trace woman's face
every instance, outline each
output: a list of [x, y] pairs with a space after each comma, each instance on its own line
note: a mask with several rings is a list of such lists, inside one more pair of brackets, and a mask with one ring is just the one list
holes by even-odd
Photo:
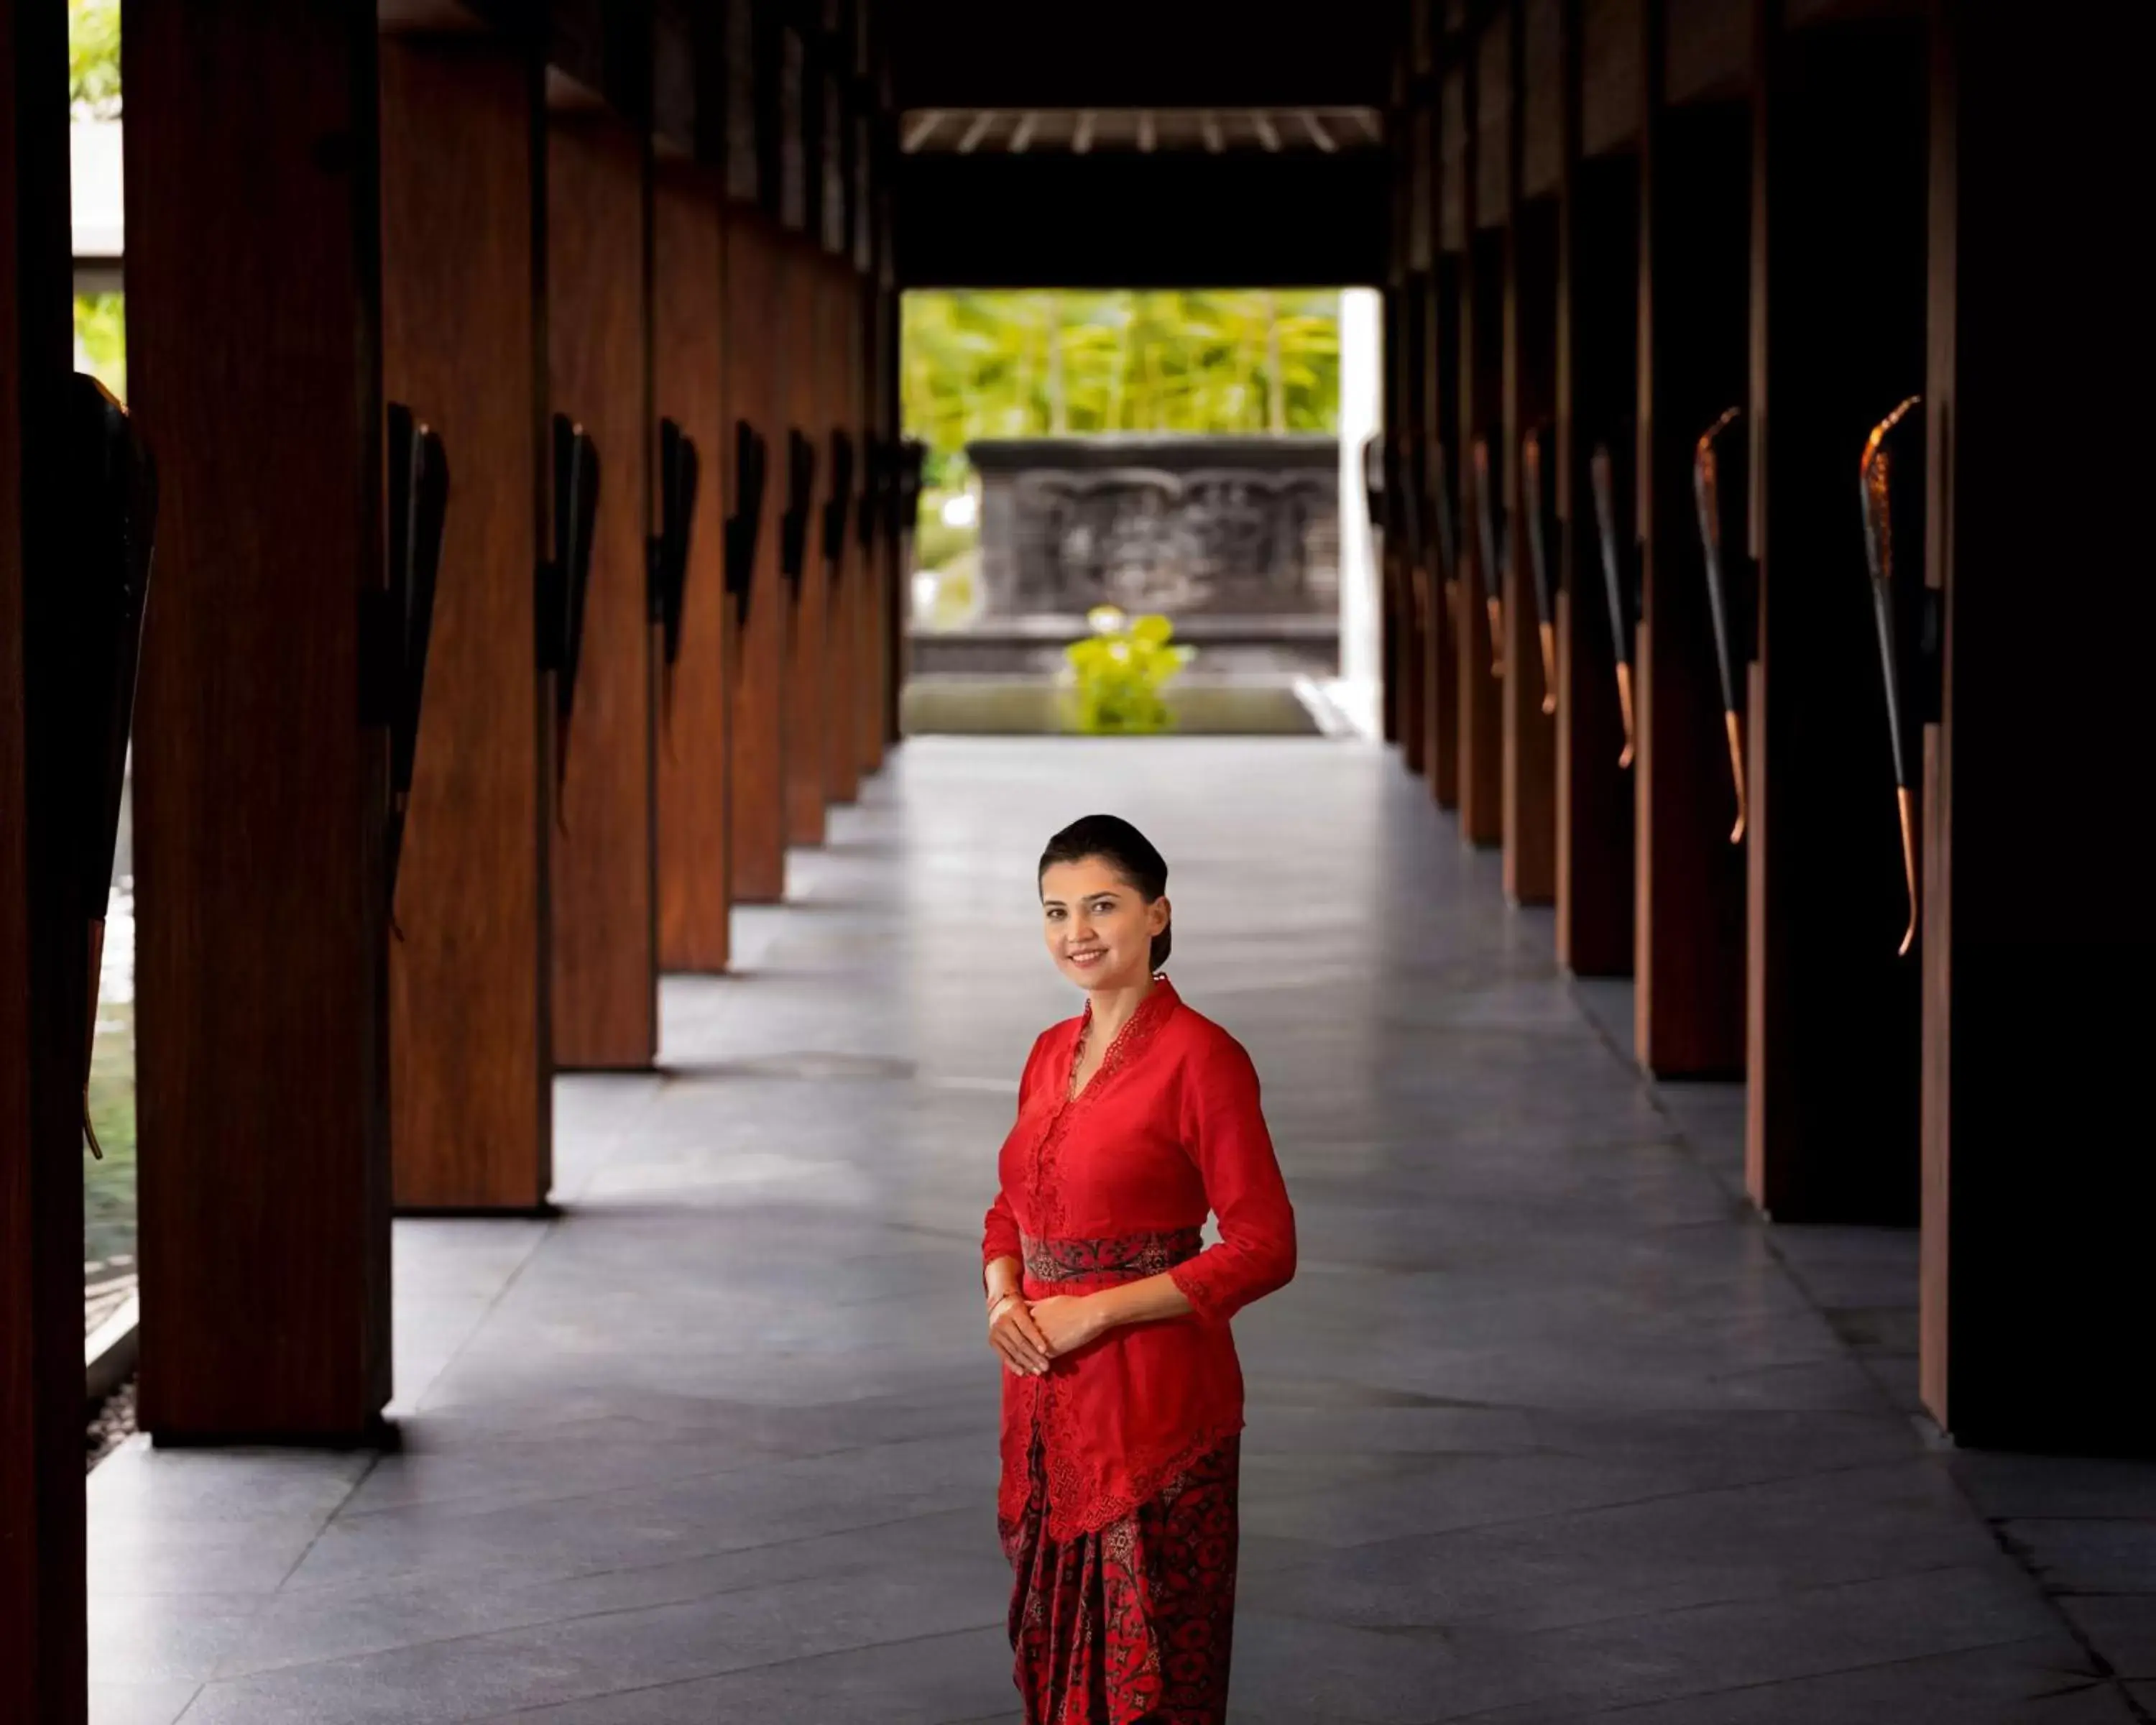
[[1089, 990], [1140, 986], [1149, 974], [1152, 937], [1167, 927], [1171, 908], [1165, 896], [1150, 903], [1105, 859], [1091, 857], [1050, 866], [1040, 880], [1045, 937], [1050, 954], [1068, 979]]

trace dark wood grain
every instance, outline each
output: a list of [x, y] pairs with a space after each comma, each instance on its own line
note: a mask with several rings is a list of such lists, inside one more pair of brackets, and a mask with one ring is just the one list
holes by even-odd
[[649, 1065], [656, 1050], [656, 891], [654, 740], [655, 680], [646, 582], [649, 446], [654, 423], [649, 400], [646, 151], [627, 126], [604, 117], [554, 117], [548, 125], [548, 311], [552, 406], [583, 425], [598, 445], [602, 476], [581, 663], [554, 845], [552, 887], [555, 1058], [562, 1068], [634, 1069]]
[[[1400, 683], [1398, 725], [1402, 765], [1413, 774], [1424, 774], [1430, 734], [1426, 709], [1432, 692], [1427, 663], [1431, 586], [1427, 542], [1428, 524], [1424, 522], [1422, 542], [1404, 537], [1396, 559], [1400, 585], [1397, 664]], [[1418, 448], [1414, 435], [1423, 418], [1424, 357], [1420, 344], [1427, 331], [1419, 315], [1419, 276], [1408, 272], [1387, 292], [1387, 367], [1391, 372], [1394, 407], [1385, 423], [1396, 441], [1398, 483], [1412, 497], [1419, 486], [1412, 468]]]
[[267, 8], [248, 0], [207, 0], [183, 9], [137, 3], [123, 8], [130, 408], [160, 465], [161, 512], [136, 718], [134, 768], [141, 1305], [140, 1420], [160, 1439], [349, 1440], [367, 1432], [390, 1393], [387, 737], [361, 724], [361, 596], [383, 585], [382, 413], [375, 23], [371, 3]]
[[[825, 836], [829, 792], [826, 740], [830, 704], [829, 581], [820, 552], [819, 521], [812, 511], [808, 547], [790, 618], [785, 720], [786, 837], [790, 845], [818, 845]], [[778, 249], [777, 308], [774, 322], [783, 424], [814, 439], [819, 449], [814, 497], [818, 506], [826, 493], [829, 464], [821, 342], [824, 329], [819, 281], [825, 268], [820, 249], [805, 239], [788, 237]], [[783, 488], [783, 437], [774, 440], [774, 473]]]
[[[1635, 1045], [1643, 1064], [1663, 1076], [1735, 1075], [1744, 1062], [1745, 855], [1728, 841], [1736, 806], [1712, 648], [1692, 482], [1694, 444], [1710, 422], [1746, 394], [1750, 116], [1742, 105], [1671, 108], [1661, 100], [1660, 42], [1651, 42], [1642, 62], [1654, 80], [1644, 106], [1640, 306], [1642, 344], [1637, 447], [1643, 452], [1637, 509], [1642, 545], [1643, 618], [1636, 634], [1638, 754], [1635, 762]], [[1650, 35], [1659, 35], [1660, 8], [1648, 6]]]
[[[1399, 483], [1396, 454], [1383, 462], [1383, 505], [1376, 542], [1378, 581], [1378, 655], [1380, 735], [1387, 745], [1404, 745], [1410, 669], [1404, 656], [1411, 624], [1407, 612], [1407, 582], [1399, 504], [1391, 488]], [[1403, 372], [1396, 359], [1404, 343], [1400, 319], [1401, 287], [1398, 279], [1389, 279], [1381, 298], [1382, 343], [1384, 357], [1380, 375], [1379, 435], [1389, 449], [1406, 411], [1402, 387]]]
[[729, 208], [726, 261], [727, 379], [732, 418], [747, 419], [767, 441], [768, 465], [747, 632], [737, 645], [738, 680], [733, 695], [732, 838], [736, 901], [773, 903], [783, 897], [786, 871], [785, 774], [788, 600], [778, 559], [778, 516], [783, 504], [787, 430], [778, 384], [777, 234], [762, 214], [736, 205]]
[[2147, 1393], [2149, 1217], [2156, 1207], [2156, 1162], [2146, 1153], [2145, 1074], [2156, 1025], [2147, 983], [2156, 947], [2143, 898], [2148, 686], [2139, 658], [2156, 627], [2156, 603], [2134, 508], [2058, 507], [2058, 490], [2032, 480], [2030, 444], [2061, 437], [2073, 450], [2071, 495], [2137, 501], [2145, 490], [2144, 398], [2152, 362], [2141, 223], [2123, 218], [2122, 189], [2146, 150], [2145, 80], [2155, 19], [2143, 8], [2029, 16], [1968, 0], [1940, 0], [1933, 11], [1926, 424], [1928, 581], [1943, 590], [1945, 627], [1943, 718], [1930, 737], [1927, 858], [1922, 1380], [1927, 1404], [1961, 1444], [2156, 1455], [2156, 1412]]
[[1640, 59], [1644, 47], [1640, 8], [1648, 0], [1580, 0], [1579, 23], [1581, 57], [1580, 123], [1582, 155], [1590, 157], [1610, 151], [1636, 151], [1643, 83]]
[[[1760, 578], [1758, 694], [1753, 719], [1748, 989], [1748, 1185], [1756, 1203], [1781, 1220], [1907, 1224], [1916, 1220], [1918, 1189], [1919, 964], [1896, 951], [1907, 920], [1903, 863], [1876, 632], [1854, 476], [1870, 427], [1922, 387], [1925, 335], [1925, 43], [1921, 24], [1852, 23], [1788, 33], [1768, 18], [1759, 35], [1763, 65], [1755, 116], [1752, 400]], [[1905, 462], [1897, 551], [1902, 579], [1919, 578], [1921, 460]]]
[[[886, 536], [881, 542], [887, 603], [885, 621], [886, 652], [885, 734], [887, 747], [895, 747], [902, 738], [901, 701], [911, 661], [906, 623], [911, 614], [911, 569], [903, 539]], [[899, 378], [901, 326], [899, 295], [886, 279], [876, 289], [875, 313], [878, 334], [875, 377], [875, 416], [882, 434], [896, 449], [901, 427]], [[911, 530], [901, 522], [901, 535]]]
[[1569, 516], [1563, 540], [1558, 634], [1559, 708], [1557, 716], [1557, 943], [1560, 961], [1578, 975], [1629, 975], [1634, 965], [1634, 787], [1630, 770], [1620, 765], [1625, 738], [1589, 463], [1597, 445], [1611, 454], [1620, 566], [1629, 572], [1635, 549], [1631, 452], [1637, 413], [1638, 205], [1636, 157], [1628, 152], [1589, 159], [1568, 155], [1564, 243], [1559, 292], [1559, 449], [1568, 467], [1560, 488]]
[[[865, 778], [880, 770], [885, 757], [885, 715], [889, 705], [890, 652], [886, 639], [891, 607], [889, 571], [882, 547], [881, 523], [866, 551], [855, 552], [863, 590], [860, 608], [860, 695], [856, 705], [858, 768]], [[849, 400], [858, 444], [865, 451], [870, 439], [883, 437], [875, 401], [878, 334], [875, 294], [868, 278], [855, 274], [850, 286], [854, 372]]]
[[49, 434], [65, 390], [69, 357], [65, 12], [55, 5], [0, 0], [0, 1718], [77, 1722], [85, 1716], [86, 1653], [80, 1253], [83, 1219], [79, 1072], [88, 1001], [80, 894], [67, 881], [62, 845], [65, 761], [52, 717], [67, 691], [55, 670], [67, 657], [52, 628], [68, 523], [58, 442]]
[[661, 963], [666, 970], [721, 972], [729, 963], [731, 896], [728, 765], [731, 726], [721, 523], [727, 511], [734, 440], [726, 392], [725, 232], [721, 187], [711, 171], [670, 163], [658, 177], [654, 202], [654, 384], [657, 414], [675, 420], [696, 446], [700, 465], [699, 493], [692, 526], [680, 641], [670, 706], [662, 708], [658, 759]]
[[[1477, 51], [1474, 74], [1461, 86], [1466, 110], [1458, 138], [1468, 157], [1460, 172], [1466, 204], [1460, 321], [1460, 416], [1455, 458], [1460, 476], [1457, 530], [1461, 554], [1456, 614], [1459, 784], [1459, 816], [1462, 838], [1476, 845], [1496, 845], [1502, 841], [1502, 704], [1486, 597], [1483, 553], [1477, 526], [1478, 492], [1471, 453], [1476, 436], [1487, 437], [1496, 455], [1502, 454], [1503, 309], [1507, 240], [1504, 228], [1491, 226], [1484, 206], [1490, 196], [1504, 195], [1506, 175], [1485, 170], [1479, 158], [1490, 141], [1481, 108], [1486, 98], [1503, 104], [1506, 58]], [[1502, 19], [1490, 29], [1504, 37]]]
[[536, 80], [526, 55], [496, 44], [418, 37], [385, 39], [382, 50], [384, 379], [389, 398], [406, 403], [441, 435], [453, 477], [423, 712], [390, 956], [394, 1199], [400, 1209], [526, 1211], [546, 1202], [552, 1180], [552, 1050], [547, 1012], [548, 724], [534, 656], [535, 490], [542, 483], [535, 429], [536, 305], [533, 288], [542, 140]]
[[[1439, 808], [1452, 809], [1460, 800], [1460, 704], [1452, 691], [1460, 654], [1457, 639], [1457, 567], [1446, 564], [1441, 546], [1434, 546], [1430, 555], [1430, 627], [1423, 630], [1423, 683], [1430, 692], [1423, 704], [1423, 775]], [[1450, 440], [1458, 416], [1446, 413], [1446, 383], [1460, 352], [1451, 320], [1460, 316], [1460, 268], [1451, 252], [1437, 252], [1414, 314], [1423, 321], [1423, 366], [1421, 377], [1421, 420], [1425, 485], [1433, 506], [1438, 506], [1436, 459]], [[1446, 317], [1446, 281], [1451, 285], [1451, 317]], [[1436, 139], [1439, 127], [1427, 127], [1427, 134]], [[1431, 521], [1430, 537], [1436, 540], [1436, 521]], [[1436, 187], [1436, 172], [1430, 172], [1431, 187]]]
[[842, 430], [855, 439], [855, 460], [860, 460], [858, 416], [851, 407], [854, 363], [850, 267], [840, 258], [822, 259], [814, 289], [819, 320], [817, 362], [820, 388], [819, 440], [824, 459], [818, 489], [819, 511], [814, 531], [816, 559], [826, 572], [828, 624], [824, 673], [827, 699], [824, 758], [827, 801], [847, 804], [857, 799], [860, 779], [857, 711], [865, 680], [860, 638], [863, 588], [850, 508], [835, 567], [823, 557], [821, 505], [830, 495], [829, 454], [832, 432]]
[[[1555, 716], [1543, 711], [1548, 690], [1539, 629], [1542, 619], [1532, 564], [1522, 444], [1529, 431], [1550, 429], [1556, 409], [1557, 284], [1559, 208], [1556, 196], [1526, 197], [1527, 124], [1532, 105], [1523, 100], [1512, 104], [1507, 145], [1514, 161], [1507, 183], [1519, 189], [1507, 221], [1503, 326], [1502, 439], [1507, 514], [1512, 525], [1506, 548], [1501, 778], [1504, 888], [1512, 903], [1541, 905], [1553, 902], [1556, 889]], [[1511, 0], [1514, 79], [1524, 87], [1530, 69], [1555, 84], [1556, 68], [1528, 61], [1530, 0]], [[1543, 496], [1553, 499], [1558, 477], [1552, 465], [1542, 476]], [[1546, 536], [1546, 555], [1558, 557], [1561, 526]]]
[[[1429, 327], [1428, 430], [1434, 446], [1441, 445], [1454, 522], [1454, 557], [1435, 568], [1432, 627], [1425, 632], [1425, 677], [1432, 694], [1424, 711], [1430, 736], [1424, 768], [1433, 798], [1440, 809], [1457, 809], [1460, 798], [1460, 629], [1463, 572], [1460, 506], [1461, 345], [1460, 330], [1462, 259], [1459, 250], [1440, 248], [1435, 254], [1425, 315]], [[1443, 137], [1442, 124], [1433, 131]]]

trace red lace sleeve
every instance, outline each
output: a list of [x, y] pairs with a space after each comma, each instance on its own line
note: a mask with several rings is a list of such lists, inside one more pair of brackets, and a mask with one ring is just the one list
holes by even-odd
[[[996, 1197], [985, 1215], [982, 1253], [983, 1267], [1001, 1257], [1019, 1258], [1022, 1254], [1019, 1225], [1005, 1193], [999, 1184]], [[1034, 1045], [1021, 1074], [1018, 1099], [1018, 1111], [1023, 1113], [1049, 1034], [1045, 1031]]]
[[1258, 1076], [1242, 1045], [1224, 1034], [1194, 1055], [1185, 1072], [1182, 1104], [1185, 1142], [1203, 1178], [1209, 1207], [1219, 1223], [1220, 1240], [1169, 1272], [1200, 1318], [1223, 1323], [1245, 1306], [1286, 1284], [1295, 1273], [1296, 1250], [1293, 1212], [1262, 1113]]
[[1006, 1198], [1000, 1190], [985, 1217], [983, 1245], [983, 1267], [1001, 1257], [1019, 1258], [1021, 1255], [1020, 1230]]

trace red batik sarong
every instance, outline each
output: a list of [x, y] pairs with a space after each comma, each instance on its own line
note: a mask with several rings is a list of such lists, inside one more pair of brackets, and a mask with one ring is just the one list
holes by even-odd
[[1004, 1548], [1015, 1572], [1009, 1629], [1026, 1725], [1223, 1725], [1226, 1714], [1235, 1599], [1239, 1438], [1230, 1438], [1132, 1511], [1094, 1532], [1058, 1542], [1048, 1532], [1046, 1471], [1041, 1449], [1034, 1445], [1026, 1506], [1016, 1522], [1000, 1523]]

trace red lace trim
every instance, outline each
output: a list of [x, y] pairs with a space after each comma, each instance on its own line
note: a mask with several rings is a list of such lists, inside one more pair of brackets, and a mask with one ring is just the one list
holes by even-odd
[[1070, 1096], [1070, 1087], [1092, 1019], [1091, 1002], [1087, 1001], [1064, 1076], [1061, 1101], [1044, 1124], [1032, 1147], [1029, 1181], [1035, 1213], [1041, 1218], [1044, 1239], [1060, 1236], [1063, 1212], [1059, 1187], [1054, 1178], [1054, 1157], [1073, 1119], [1112, 1085], [1168, 1016], [1178, 1001], [1173, 987], [1163, 974], [1111, 1041], [1091, 1080], [1076, 1096]]
[[[1222, 1444], [1242, 1432], [1245, 1422], [1238, 1418], [1200, 1428], [1174, 1451], [1149, 1468], [1131, 1473], [1122, 1486], [1087, 1497], [1088, 1482], [1072, 1459], [1075, 1441], [1070, 1420], [1057, 1419], [1060, 1409], [1051, 1397], [1049, 1421], [1055, 1435], [1045, 1446], [1049, 1486], [1050, 1529], [1053, 1538], [1066, 1539], [1092, 1532], [1133, 1512], [1140, 1506], [1153, 1499]], [[1069, 1506], [1081, 1505], [1075, 1512]]]

